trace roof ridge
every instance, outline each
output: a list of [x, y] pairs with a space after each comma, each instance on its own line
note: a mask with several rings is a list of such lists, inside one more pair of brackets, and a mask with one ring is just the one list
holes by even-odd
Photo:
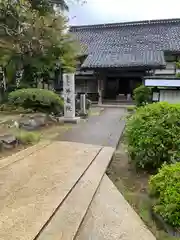
[[84, 25], [70, 26], [71, 31], [72, 30], [89, 29], [107, 28], [112, 27], [129, 26], [144, 25], [150, 24], [165, 23], [175, 23], [180, 22], [180, 18], [174, 18], [170, 19], [159, 19], [151, 20], [135, 21], [124, 22], [114, 23], [100, 24], [88, 25]]

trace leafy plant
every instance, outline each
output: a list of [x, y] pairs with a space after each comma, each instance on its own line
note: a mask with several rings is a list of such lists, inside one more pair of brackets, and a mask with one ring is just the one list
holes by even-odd
[[149, 183], [150, 193], [156, 199], [154, 207], [154, 211], [159, 214], [164, 220], [170, 224], [175, 227], [180, 227], [180, 163], [178, 162], [179, 163], [168, 165], [164, 165], [155, 176], [152, 176]]
[[39, 134], [35, 132], [29, 132], [21, 130], [15, 133], [16, 137], [20, 143], [24, 144], [28, 144], [35, 143], [39, 142], [40, 138], [40, 134]]
[[134, 106], [128, 106], [127, 109], [128, 112], [134, 112], [136, 109], [136, 107]]
[[10, 93], [8, 97], [8, 103], [11, 105], [20, 106], [26, 109], [31, 109], [39, 111], [51, 113], [52, 112], [56, 114], [57, 114], [63, 111], [63, 100], [56, 94], [52, 91], [43, 89], [33, 88], [30, 88], [26, 89], [20, 89]]
[[[67, 21], [61, 11], [58, 12], [53, 9], [52, 4], [48, 4], [48, 1], [44, 0], [32, 0], [34, 1], [26, 0], [22, 1], [4, 0], [0, 0], [1, 25], [0, 28], [1, 31], [0, 36], [0, 65], [3, 69], [6, 84], [16, 81], [16, 74], [17, 70], [23, 70], [23, 75], [22, 79], [33, 83], [36, 82], [38, 74], [53, 72], [59, 65], [67, 71], [74, 71], [76, 64], [76, 54], [78, 51], [73, 39], [67, 32]], [[58, 1], [59, 5], [63, 8], [65, 1]]]
[[154, 103], [138, 108], [134, 114], [128, 118], [127, 123], [125, 135], [128, 146], [128, 150], [132, 160], [137, 167], [149, 169], [150, 168], [156, 169], [162, 165], [165, 162], [169, 163], [179, 161], [180, 157], [180, 105], [171, 104], [165, 103]]
[[1, 104], [0, 107], [0, 112], [9, 113], [25, 113], [23, 114], [27, 113], [31, 113], [35, 112], [31, 109], [24, 109], [23, 107], [19, 106], [12, 105], [5, 103], [3, 104]]
[[140, 86], [135, 89], [134, 88], [133, 96], [134, 94], [134, 99], [137, 106], [142, 106], [150, 102], [151, 92], [150, 88], [147, 87], [143, 85]]

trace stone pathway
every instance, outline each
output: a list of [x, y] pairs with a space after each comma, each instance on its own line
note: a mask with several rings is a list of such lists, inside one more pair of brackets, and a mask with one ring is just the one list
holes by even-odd
[[[14, 239], [23, 240], [33, 240], [59, 206], [64, 200], [71, 190], [79, 181], [82, 176], [91, 165], [95, 158], [101, 154], [103, 148], [99, 146], [95, 146], [78, 143], [58, 142], [50, 142], [43, 145], [41, 143], [29, 151], [25, 150], [21, 152], [21, 156], [17, 159], [13, 156], [9, 157], [6, 165], [2, 166], [0, 169], [0, 240], [10, 240]], [[101, 178], [108, 163], [111, 158], [109, 158], [103, 172], [99, 174]], [[96, 166], [100, 164], [98, 160]], [[113, 152], [111, 149], [111, 157]], [[100, 161], [102, 165], [104, 161]], [[103, 155], [103, 160], [106, 157]], [[69, 238], [62, 238], [67, 240]], [[92, 197], [89, 200], [90, 203]], [[96, 181], [99, 183], [100, 180]], [[52, 238], [47, 238], [50, 239], [56, 239]], [[97, 183], [96, 186], [95, 191], [97, 187]]]
[[107, 146], [116, 147], [116, 146], [123, 131], [125, 124], [125, 122], [123, 118], [126, 114], [126, 110], [122, 108], [105, 108], [103, 112], [98, 116], [90, 116], [87, 122], [78, 125], [74, 127], [65, 133], [65, 134], [58, 137], [58, 140], [65, 141], [77, 142], [96, 145]]
[[0, 161], [0, 239], [5, 240], [17, 239], [20, 240], [83, 240], [120, 240], [156, 240], [141, 220], [112, 183], [105, 173], [108, 165], [111, 160], [116, 146], [123, 131], [125, 124], [124, 117], [126, 113], [125, 109], [107, 108], [98, 116], [92, 116], [85, 122], [75, 126], [58, 139], [67, 141], [49, 141], [43, 142], [5, 159]]

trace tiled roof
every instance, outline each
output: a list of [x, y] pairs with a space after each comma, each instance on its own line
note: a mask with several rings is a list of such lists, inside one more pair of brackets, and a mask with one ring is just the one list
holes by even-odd
[[98, 54], [92, 54], [88, 55], [88, 56], [82, 65], [82, 68], [102, 68], [102, 67], [106, 68], [115, 67], [115, 68], [120, 67], [142, 67], [140, 66], [147, 67], [153, 67], [151, 68], [161, 67], [165, 66], [164, 56], [163, 52], [159, 51], [143, 51], [145, 52], [120, 53], [115, 53], [109, 52], [105, 53], [105, 52]]
[[89, 68], [112, 66], [138, 66], [142, 65], [149, 66], [154, 66], [163, 65], [164, 61], [162, 52], [167, 51], [180, 52], [180, 19], [170, 19], [168, 20], [158, 20], [134, 22], [130, 22], [122, 23], [98, 25], [76, 26], [71, 27], [70, 31], [74, 34], [75, 38], [83, 45], [86, 46], [84, 54], [89, 55], [82, 66]]

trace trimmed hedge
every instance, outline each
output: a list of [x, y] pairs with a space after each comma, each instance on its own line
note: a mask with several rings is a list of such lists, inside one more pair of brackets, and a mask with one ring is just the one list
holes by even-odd
[[128, 146], [128, 150], [132, 160], [137, 167], [149, 169], [156, 169], [160, 167], [164, 162], [170, 163], [173, 161], [178, 161], [180, 157], [180, 105], [176, 104], [160, 103], [153, 103], [137, 109], [135, 113], [130, 117], [128, 118], [125, 136]]
[[152, 176], [149, 183], [150, 193], [155, 199], [154, 211], [160, 215], [166, 222], [175, 227], [180, 227], [180, 163], [178, 162], [179, 163], [168, 165], [164, 165], [161, 170], [160, 168], [158, 175]]
[[52, 112], [56, 114], [63, 111], [63, 100], [56, 94], [52, 91], [44, 89], [32, 88], [29, 88], [25, 89], [21, 89], [11, 92], [8, 96], [8, 103], [11, 105], [20, 106], [26, 109], [32, 109], [35, 111], [39, 111], [51, 113]]
[[151, 94], [151, 89], [143, 85], [140, 86], [135, 89], [134, 90], [133, 94], [136, 105], [137, 106], [141, 106], [145, 105], [150, 102]]

